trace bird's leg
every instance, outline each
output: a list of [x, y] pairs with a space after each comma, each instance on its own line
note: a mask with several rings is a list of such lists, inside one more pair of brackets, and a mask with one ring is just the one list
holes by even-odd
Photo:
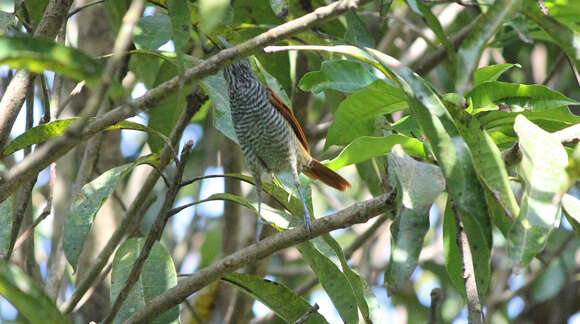
[[262, 186], [261, 177], [262, 176], [259, 175], [255, 176], [255, 186], [257, 191], [258, 205], [257, 223], [256, 232], [256, 242], [259, 242], [262, 231], [263, 225], [261, 214], [262, 192]]
[[296, 188], [298, 192], [299, 197], [302, 202], [304, 210], [304, 222], [307, 230], [310, 234], [311, 230], [311, 221], [309, 212], [302, 188], [297, 171], [295, 170], [294, 169], [293, 175]]

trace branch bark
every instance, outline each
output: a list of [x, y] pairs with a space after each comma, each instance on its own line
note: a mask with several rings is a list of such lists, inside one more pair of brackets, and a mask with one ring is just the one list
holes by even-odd
[[354, 10], [359, 6], [370, 2], [370, 0], [341, 0], [315, 10], [315, 11], [276, 27], [232, 48], [225, 49], [193, 68], [187, 70], [183, 75], [177, 76], [148, 91], [141, 97], [120, 106], [88, 124], [81, 132], [77, 133], [67, 131], [63, 135], [51, 141], [9, 170], [0, 184], [0, 201], [3, 201], [23, 183], [29, 180], [37, 172], [43, 169], [82, 142], [102, 131], [107, 127], [127, 118], [131, 117], [142, 111], [149, 109], [176, 92], [183, 85], [189, 85], [216, 72], [234, 60], [250, 54], [265, 47], [265, 46], [300, 32], [317, 24], [335, 17], [349, 10]]
[[188, 278], [181, 281], [174, 287], [150, 301], [146, 306], [131, 316], [125, 323], [146, 323], [176, 305], [184, 301], [187, 297], [225, 274], [286, 248], [340, 228], [344, 228], [358, 223], [362, 223], [383, 212], [395, 210], [394, 194], [387, 194], [362, 202], [356, 203], [343, 210], [322, 218], [313, 221], [310, 233], [302, 226], [278, 233], [226, 257], [208, 267], [198, 271]]

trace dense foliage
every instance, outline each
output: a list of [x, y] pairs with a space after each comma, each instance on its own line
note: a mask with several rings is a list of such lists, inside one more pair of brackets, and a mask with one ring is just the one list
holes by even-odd
[[[421, 1], [223, 0], [136, 0], [92, 1], [0, 0], [0, 94], [0, 146], [2, 161], [0, 192], [0, 321], [34, 323], [97, 322], [208, 323], [425, 323], [533, 323], [580, 323], [580, 290], [579, 273], [580, 194], [577, 183], [580, 176], [580, 117], [574, 113], [580, 104], [580, 4], [570, 0]], [[303, 227], [303, 206], [284, 174], [265, 184], [262, 216], [269, 224], [261, 242], [254, 241], [257, 208], [252, 178], [246, 176], [232, 123], [227, 89], [221, 68], [241, 56], [248, 56], [257, 76], [292, 108], [310, 143], [312, 155], [349, 180], [353, 187], [341, 194], [303, 176], [307, 203], [316, 219], [311, 234]], [[223, 50], [218, 44], [219, 36], [238, 46]]]

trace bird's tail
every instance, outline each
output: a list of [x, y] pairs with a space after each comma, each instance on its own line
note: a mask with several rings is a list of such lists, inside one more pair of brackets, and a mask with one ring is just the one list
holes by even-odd
[[337, 173], [325, 166], [315, 159], [312, 159], [310, 166], [306, 169], [302, 170], [303, 173], [310, 178], [319, 180], [328, 185], [340, 191], [344, 191], [347, 187], [351, 187], [350, 183]]

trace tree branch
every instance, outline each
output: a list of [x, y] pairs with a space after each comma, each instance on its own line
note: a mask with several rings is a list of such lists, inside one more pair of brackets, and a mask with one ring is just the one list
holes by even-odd
[[216, 72], [234, 60], [261, 49], [268, 45], [302, 31], [314, 25], [335, 17], [349, 10], [353, 10], [358, 6], [368, 3], [371, 0], [341, 0], [320, 8], [301, 17], [276, 27], [232, 48], [225, 49], [193, 68], [187, 70], [183, 75], [177, 76], [148, 91], [142, 96], [118, 107], [90, 123], [79, 134], [71, 134], [67, 132], [62, 136], [47, 142], [44, 146], [6, 172], [4, 179], [0, 184], [0, 201], [4, 200], [22, 184], [31, 178], [31, 174], [38, 172], [65, 154], [77, 145], [105, 129], [107, 127], [127, 118], [131, 117], [144, 110], [150, 109], [163, 100], [177, 92], [182, 85], [189, 85]]
[[345, 209], [328, 216], [313, 221], [311, 231], [307, 231], [304, 225], [272, 235], [257, 243], [236, 252], [193, 274], [188, 278], [181, 281], [174, 287], [153, 299], [144, 307], [131, 316], [124, 324], [149, 322], [154, 318], [183, 301], [190, 295], [224, 275], [250, 263], [273, 254], [278, 251], [337, 229], [347, 227], [358, 223], [362, 223], [379, 214], [388, 211], [395, 210], [394, 194], [387, 194], [362, 202], [356, 203]]
[[470, 247], [467, 236], [464, 230], [462, 221], [458, 212], [453, 202], [451, 205], [455, 219], [456, 225], [456, 239], [462, 264], [462, 272], [465, 286], [468, 314], [468, 322], [471, 324], [483, 324], [482, 313], [482, 307], [479, 298], [473, 261]]
[[117, 297], [113, 303], [110, 312], [103, 321], [104, 324], [112, 323], [126, 298], [128, 297], [130, 292], [134, 285], [139, 279], [143, 266], [155, 242], [160, 239], [168, 220], [167, 213], [174, 203], [180, 187], [179, 185], [181, 181], [185, 167], [193, 146], [193, 142], [189, 141], [183, 149], [179, 161], [177, 161], [177, 170], [172, 185], [167, 191], [165, 199], [162, 207], [159, 211], [157, 216], [147, 236], [144, 244], [138, 257], [135, 262], [127, 279]]

